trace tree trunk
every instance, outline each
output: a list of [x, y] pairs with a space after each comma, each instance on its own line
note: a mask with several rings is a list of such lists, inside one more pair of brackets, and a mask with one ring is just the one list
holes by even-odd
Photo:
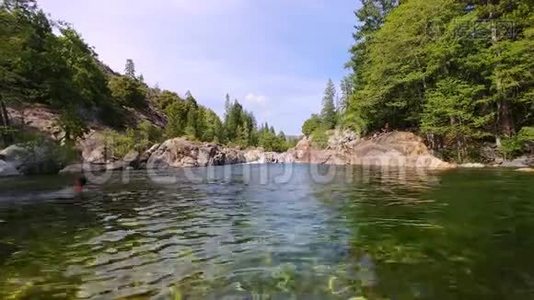
[[1, 124], [4, 128], [2, 136], [3, 136], [3, 141], [6, 146], [11, 144], [13, 142], [13, 138], [11, 133], [7, 130], [10, 130], [10, 122], [9, 117], [6, 106], [4, 101], [0, 97], [0, 112], [2, 123], [3, 124]]
[[509, 104], [507, 100], [502, 100], [498, 102], [498, 109], [499, 121], [498, 125], [499, 133], [503, 135], [504, 136], [509, 137], [513, 135], [515, 130], [514, 129], [514, 124], [510, 110]]

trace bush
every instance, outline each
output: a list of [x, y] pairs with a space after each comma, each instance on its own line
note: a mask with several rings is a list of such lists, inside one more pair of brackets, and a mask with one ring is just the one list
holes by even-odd
[[317, 114], [316, 116], [315, 114], [311, 116], [311, 118], [305, 121], [302, 127], [302, 131], [304, 135], [308, 137], [312, 135], [314, 131], [316, 131], [320, 126], [321, 128], [321, 119]]
[[163, 137], [163, 130], [146, 121], [142, 121], [136, 129], [127, 129], [125, 133], [120, 133], [116, 131], [110, 130], [104, 132], [105, 141], [115, 157], [121, 158], [133, 150], [140, 152], [144, 151], [153, 145], [162, 141]]
[[141, 82], [134, 78], [123, 76], [117, 76], [110, 79], [109, 84], [109, 89], [111, 90], [111, 94], [116, 101], [122, 105], [135, 108], [140, 108], [146, 106], [146, 96], [147, 92], [145, 88]]
[[116, 103], [110, 101], [107, 103], [103, 103], [98, 110], [98, 118], [105, 124], [113, 128], [118, 129], [124, 128], [126, 122], [126, 118], [125, 111], [121, 106]]
[[313, 132], [311, 136], [312, 138], [312, 142], [314, 146], [320, 149], [324, 149], [327, 148], [329, 138], [327, 129], [323, 127], [319, 127]]
[[516, 157], [528, 151], [530, 147], [534, 142], [534, 127], [523, 127], [518, 134], [512, 137], [503, 140], [500, 149], [500, 151], [503, 155], [505, 159], [508, 159]]

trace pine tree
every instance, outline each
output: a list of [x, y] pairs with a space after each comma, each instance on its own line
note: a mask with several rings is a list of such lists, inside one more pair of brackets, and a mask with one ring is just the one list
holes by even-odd
[[127, 59], [125, 67], [125, 75], [133, 79], [137, 78], [136, 77], [136, 74], [135, 65], [132, 59]]
[[324, 93], [323, 102], [323, 106], [321, 114], [322, 121], [324, 125], [327, 129], [331, 129], [335, 128], [337, 121], [336, 111], [335, 104], [336, 90], [333, 82], [330, 78]]
[[345, 76], [342, 80], [340, 84], [341, 97], [340, 98], [339, 104], [337, 105], [337, 109], [340, 114], [342, 114], [347, 109], [349, 100], [350, 98], [353, 94], [354, 90], [353, 86], [352, 77], [350, 76]]

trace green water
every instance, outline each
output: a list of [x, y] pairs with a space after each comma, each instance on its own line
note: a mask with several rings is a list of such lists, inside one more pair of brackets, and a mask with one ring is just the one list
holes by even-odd
[[[68, 198], [51, 193], [68, 185], [73, 179], [60, 177], [41, 177], [21, 179], [4, 179], [0, 181], [0, 299], [47, 299], [54, 298], [111, 299], [115, 298], [150, 299], [332, 299], [515, 299], [534, 298], [534, 176], [505, 170], [462, 170], [438, 173], [399, 172], [392, 170], [364, 170], [360, 168], [336, 168], [334, 178], [326, 182], [312, 178], [307, 165], [296, 166], [288, 180], [275, 180], [284, 171], [282, 166], [252, 166], [251, 170], [219, 168], [202, 180], [192, 182], [183, 174], [176, 174], [174, 184], [163, 184], [151, 181], [144, 172], [131, 173], [129, 183], [123, 183], [123, 175], [117, 173], [105, 184], [91, 186], [89, 192], [80, 197]], [[207, 170], [194, 170], [201, 178]]]

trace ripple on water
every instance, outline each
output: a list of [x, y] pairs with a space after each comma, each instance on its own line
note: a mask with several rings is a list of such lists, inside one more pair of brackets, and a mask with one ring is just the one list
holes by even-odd
[[[523, 199], [534, 199], [531, 190], [520, 188], [528, 185], [527, 178], [485, 179], [491, 192], [480, 198], [481, 189], [458, 174], [407, 178], [401, 181], [396, 177], [370, 173], [362, 180], [346, 183], [345, 177], [328, 184], [318, 184], [299, 172], [286, 184], [269, 183], [265, 186], [253, 181], [245, 185], [239, 172], [234, 179], [192, 184], [183, 180], [174, 185], [158, 185], [135, 173], [131, 184], [122, 184], [117, 180], [81, 200], [0, 207], [0, 243], [16, 244], [20, 250], [0, 258], [5, 263], [0, 274], [0, 297], [18, 293], [34, 299], [44, 292], [64, 294], [65, 298], [100, 299], [131, 297], [162, 299], [175, 298], [220, 298], [231, 295], [249, 299], [252, 294], [270, 294], [289, 299], [296, 294], [306, 299], [346, 299], [363, 296], [366, 289], [386, 298], [455, 298], [454, 295], [494, 298], [488, 287], [498, 286], [493, 277], [477, 271], [499, 274], [496, 269], [509, 271], [517, 280], [506, 284], [518, 288], [507, 292], [525, 291], [521, 278], [534, 278], [529, 258], [534, 245], [529, 236], [534, 230], [532, 203]], [[518, 180], [522, 183], [514, 185], [515, 192], [506, 188]], [[446, 193], [460, 186], [462, 192]], [[522, 258], [520, 263], [512, 259], [512, 254]], [[365, 176], [359, 171], [354, 171], [354, 177]], [[455, 294], [442, 287], [454, 289]]]

